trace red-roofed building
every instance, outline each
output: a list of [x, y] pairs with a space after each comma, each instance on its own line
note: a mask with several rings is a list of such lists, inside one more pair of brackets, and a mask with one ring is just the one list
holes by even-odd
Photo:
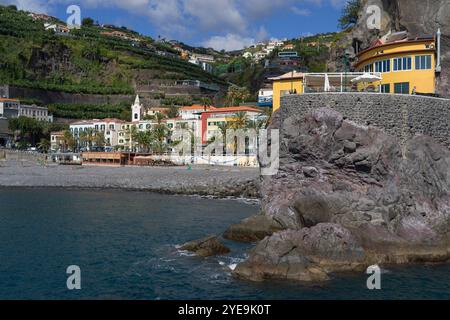
[[193, 106], [189, 106], [181, 107], [179, 110], [180, 116], [184, 119], [186, 120], [195, 118], [199, 118], [201, 113], [203, 112], [210, 111], [217, 109], [216, 107], [211, 106], [195, 105], [191, 105]]

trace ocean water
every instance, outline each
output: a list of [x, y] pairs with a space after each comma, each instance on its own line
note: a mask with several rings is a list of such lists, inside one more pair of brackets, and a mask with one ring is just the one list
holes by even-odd
[[[273, 282], [255, 283], [233, 279], [229, 267], [243, 260], [250, 245], [227, 242], [233, 252], [227, 256], [202, 259], [177, 250], [177, 246], [187, 241], [211, 234], [221, 234], [229, 225], [258, 212], [259, 205], [236, 200], [216, 200], [191, 197], [160, 195], [143, 192], [41, 189], [0, 189], [0, 299], [279, 299], [283, 300], [300, 299], [450, 299], [450, 264], [431, 264], [389, 268], [382, 274], [382, 290], [372, 292], [366, 288], [367, 274], [334, 275], [332, 281], [322, 285], [285, 282]], [[67, 275], [66, 270], [71, 264], [81, 267], [81, 290], [68, 290], [66, 286]]]

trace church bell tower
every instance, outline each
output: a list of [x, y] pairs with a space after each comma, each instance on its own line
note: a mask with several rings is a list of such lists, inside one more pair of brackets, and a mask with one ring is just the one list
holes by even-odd
[[142, 105], [140, 104], [140, 100], [138, 95], [137, 95], [134, 103], [132, 106], [132, 122], [137, 122], [141, 121], [142, 113]]

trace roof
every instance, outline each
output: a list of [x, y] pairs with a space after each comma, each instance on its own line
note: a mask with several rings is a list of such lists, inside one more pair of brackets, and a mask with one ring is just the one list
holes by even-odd
[[194, 105], [190, 106], [185, 106], [179, 109], [182, 111], [200, 110], [206, 110], [208, 111], [217, 109], [216, 107], [212, 106], [197, 105]]
[[119, 119], [113, 118], [106, 118], [104, 119], [94, 119], [93, 122], [102, 122], [109, 123], [113, 122], [120, 123], [125, 123], [125, 121]]
[[162, 120], [162, 122], [176, 121], [181, 120], [182, 120], [182, 117], [179, 117], [175, 118], [167, 118]]
[[54, 131], [56, 132], [52, 132], [49, 134], [54, 135], [63, 135], [66, 133], [63, 131]]
[[294, 71], [293, 72], [289, 72], [285, 74], [278, 77], [269, 78], [269, 80], [275, 81], [280, 80], [300, 79], [302, 79], [304, 78], [304, 74], [300, 72]]
[[241, 111], [248, 112], [255, 112], [262, 113], [262, 111], [258, 109], [250, 107], [244, 106], [233, 106], [235, 107], [230, 107], [216, 108], [213, 110], [207, 111], [203, 113], [230, 113], [243, 112]]
[[95, 120], [81, 120], [79, 121], [75, 121], [77, 122], [70, 123], [70, 125], [85, 125], [92, 124], [92, 126]]
[[0, 97], [0, 102], [19, 102], [19, 100], [17, 99], [1, 98]]
[[434, 40], [434, 35], [423, 35], [414, 37], [410, 37], [405, 33], [395, 33], [384, 39], [378, 39], [373, 42], [368, 48], [359, 52], [358, 55], [359, 56], [367, 52], [376, 48], [380, 48], [396, 44], [409, 43], [414, 43]]
[[149, 108], [148, 109], [148, 110], [152, 111], [156, 110], [154, 111], [167, 111], [170, 109], [167, 107], [151, 107]]

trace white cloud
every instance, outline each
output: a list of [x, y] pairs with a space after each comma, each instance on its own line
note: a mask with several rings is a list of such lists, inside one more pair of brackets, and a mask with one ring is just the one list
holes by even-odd
[[195, 19], [203, 31], [216, 30], [226, 30], [229, 32], [235, 32], [242, 33], [246, 31], [247, 23], [242, 14], [238, 9], [235, 0], [189, 0], [184, 2], [184, 10], [187, 15], [192, 17]]
[[302, 16], [309, 16], [311, 15], [311, 11], [307, 9], [302, 9], [295, 6], [294, 6], [290, 8], [292, 9], [291, 10], [294, 14]]
[[203, 46], [213, 48], [217, 50], [223, 50], [228, 51], [239, 50], [252, 45], [255, 43], [255, 39], [247, 37], [243, 37], [239, 35], [235, 34], [228, 34], [224, 36], [214, 36], [207, 40], [203, 42]]
[[[130, 14], [148, 17], [149, 22], [153, 25], [158, 33], [167, 38], [183, 38], [188, 40], [190, 35], [203, 34], [209, 38], [206, 42], [222, 47], [236, 47], [238, 43], [247, 44], [252, 40], [258, 41], [270, 37], [263, 24], [264, 18], [270, 17], [277, 11], [284, 11], [302, 16], [312, 15], [314, 7], [318, 9], [326, 3], [338, 9], [344, 4], [346, 0], [215, 0], [76, 0], [81, 7], [96, 8], [119, 8]], [[52, 10], [56, 4], [72, 4], [75, 0], [0, 0], [4, 4], [16, 4], [19, 8], [31, 11], [52, 13]], [[229, 45], [222, 42], [227, 40], [233, 42]], [[102, 20], [100, 16], [98, 20]]]
[[16, 5], [19, 10], [24, 10], [39, 13], [48, 13], [50, 9], [50, 7], [48, 1], [38, 0], [0, 0], [0, 4], [9, 5]]

